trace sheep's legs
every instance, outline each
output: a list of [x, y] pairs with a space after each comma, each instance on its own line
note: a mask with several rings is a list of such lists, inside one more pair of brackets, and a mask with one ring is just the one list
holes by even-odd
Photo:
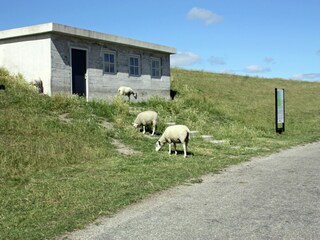
[[184, 155], [185, 159], [187, 156], [187, 144], [185, 143], [183, 143]]
[[[175, 155], [177, 155], [176, 144], [177, 143], [168, 143], [169, 147], [169, 152], [168, 152], [170, 156], [171, 154], [171, 145], [173, 144]], [[187, 155], [187, 144], [185, 143], [183, 143], [184, 156], [186, 159]]]
[[145, 126], [143, 126], [143, 134], [145, 134]]
[[152, 136], [155, 134], [156, 126], [157, 122], [158, 121], [154, 120], [152, 122], [153, 129]]
[[[177, 155], [176, 147], [176, 143], [173, 143], [175, 155]], [[172, 143], [167, 144], [169, 145], [169, 155], [171, 155], [171, 147]]]

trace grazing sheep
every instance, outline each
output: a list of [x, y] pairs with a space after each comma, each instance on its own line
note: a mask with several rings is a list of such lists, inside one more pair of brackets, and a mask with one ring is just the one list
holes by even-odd
[[31, 83], [31, 85], [32, 85], [37, 89], [39, 93], [43, 93], [44, 92], [43, 83], [41, 79], [37, 80], [33, 80]]
[[155, 146], [155, 151], [159, 151], [164, 144], [167, 143], [169, 144], [169, 155], [171, 155], [171, 145], [173, 142], [174, 146], [175, 155], [177, 155], [176, 147], [176, 143], [181, 143], [183, 144], [184, 154], [185, 159], [187, 156], [187, 149], [188, 143], [190, 139], [190, 131], [187, 126], [183, 125], [174, 125], [166, 128], [166, 129], [160, 138], [157, 142]]
[[136, 100], [137, 98], [137, 93], [136, 93], [131, 89], [133, 88], [121, 86], [118, 90], [119, 95], [128, 96], [130, 102], [130, 96], [133, 95]]
[[153, 129], [152, 133], [151, 135], [153, 136], [155, 132], [156, 127], [158, 119], [158, 115], [157, 112], [153, 111], [146, 111], [139, 113], [136, 118], [134, 122], [133, 121], [133, 126], [137, 128], [138, 127], [142, 126], [143, 128], [143, 134], [145, 134], [145, 131], [146, 125], [151, 125], [152, 123]]

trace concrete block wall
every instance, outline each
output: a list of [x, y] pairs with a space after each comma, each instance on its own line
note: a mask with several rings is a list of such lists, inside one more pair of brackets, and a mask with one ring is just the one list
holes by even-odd
[[[108, 44], [104, 42], [95, 42], [91, 40], [69, 37], [62, 35], [52, 34], [52, 48], [51, 52], [52, 72], [52, 93], [64, 92], [71, 93], [71, 48], [79, 48], [87, 51], [87, 87], [88, 99], [110, 99], [117, 94], [117, 89], [121, 86], [129, 86], [138, 92], [138, 101], [145, 100], [152, 96], [159, 96], [168, 99], [170, 98], [170, 55], [165, 53], [148, 50], [122, 45], [113, 44]], [[103, 59], [104, 53], [109, 51], [115, 52], [117, 63], [117, 74], [103, 74]], [[137, 77], [129, 76], [129, 55], [140, 55], [141, 76]], [[161, 79], [151, 78], [151, 58], [153, 57], [161, 59], [162, 71]]]
[[72, 93], [72, 87], [71, 85], [72, 81], [71, 60], [69, 43], [60, 40], [58, 36], [51, 36], [51, 77], [51, 84], [52, 94], [61, 93], [61, 92], [66, 93]]

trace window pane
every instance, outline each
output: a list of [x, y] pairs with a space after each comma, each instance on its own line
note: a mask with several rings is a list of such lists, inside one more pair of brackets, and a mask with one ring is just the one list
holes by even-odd
[[161, 73], [160, 69], [161, 67], [160, 60], [158, 59], [155, 59], [151, 60], [151, 76], [154, 77], [160, 77]]
[[115, 61], [116, 63], [116, 58], [115, 54], [111, 53], [105, 53], [104, 56], [104, 73], [115, 73], [116, 71], [116, 66]]
[[134, 75], [134, 67], [132, 65], [130, 68], [130, 74], [133, 75]]
[[108, 72], [112, 73], [115, 73], [115, 69], [113, 64], [111, 65], [110, 66], [110, 71]]
[[114, 63], [114, 56], [115, 55], [111, 54], [109, 56], [109, 61], [112, 63]]
[[129, 73], [130, 75], [139, 76], [140, 74], [140, 66], [139, 61], [140, 63], [140, 58], [138, 57], [130, 57], [129, 60]]

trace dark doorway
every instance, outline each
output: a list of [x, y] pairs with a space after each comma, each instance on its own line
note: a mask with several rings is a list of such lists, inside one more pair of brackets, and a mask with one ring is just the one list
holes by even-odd
[[86, 75], [87, 67], [86, 50], [72, 49], [72, 92], [73, 94], [77, 94], [80, 96], [86, 96]]

